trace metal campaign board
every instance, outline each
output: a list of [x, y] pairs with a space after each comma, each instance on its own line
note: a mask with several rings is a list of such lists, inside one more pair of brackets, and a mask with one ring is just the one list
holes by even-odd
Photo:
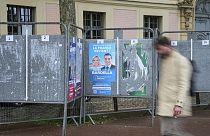
[[1, 36], [0, 39], [0, 90], [1, 94], [0, 97], [0, 101], [15, 101], [19, 100], [22, 101], [26, 99], [25, 86], [26, 81], [25, 78], [26, 73], [25, 68], [25, 42], [23, 38], [23, 36]]
[[[193, 60], [196, 62], [196, 67], [198, 71], [198, 73], [196, 73], [195, 84], [195, 91], [200, 92], [209, 92], [210, 90], [210, 84], [207, 82], [210, 81], [210, 75], [208, 74], [210, 69], [210, 49], [209, 42], [205, 43], [206, 40], [189, 40], [187, 41], [176, 41], [178, 42], [174, 45], [172, 44], [173, 47], [179, 51], [179, 52], [190, 60], [192, 59]], [[173, 40], [172, 43], [174, 42]]]
[[37, 36], [33, 35], [26, 38], [25, 36], [16, 36], [10, 35], [8, 36], [1, 36], [0, 47], [0, 83], [1, 91], [3, 95], [0, 96], [0, 101], [11, 101], [44, 102], [64, 102], [64, 80], [65, 76], [64, 71], [64, 36], [47, 36], [43, 37], [43, 35]]
[[[84, 49], [88, 51], [85, 54], [85, 63], [85, 75], [86, 79], [85, 80], [86, 95], [94, 95], [117, 96], [133, 96], [131, 97], [140, 96], [148, 97], [152, 96], [152, 40], [138, 39], [129, 39], [131, 40], [120, 39], [119, 41], [115, 40], [87, 40], [87, 45]], [[107, 72], [103, 71], [106, 64], [105, 57], [107, 54], [111, 56], [112, 62], [114, 68]], [[100, 61], [100, 65], [97, 67], [93, 67], [94, 58], [98, 58]]]
[[30, 101], [38, 101], [43, 102], [47, 101], [52, 102], [63, 102], [64, 100], [64, 68], [64, 36], [50, 36], [45, 39], [44, 38], [46, 37], [40, 36], [30, 36], [29, 39], [29, 89], [30, 89], [29, 93], [29, 97]]

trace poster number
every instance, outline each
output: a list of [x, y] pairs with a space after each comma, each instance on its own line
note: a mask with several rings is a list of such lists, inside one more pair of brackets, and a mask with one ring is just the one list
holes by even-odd
[[209, 45], [209, 40], [202, 40], [202, 45]]
[[6, 41], [13, 41], [13, 35], [6, 35]]
[[42, 35], [41, 37], [41, 41], [49, 41], [49, 35]]
[[171, 41], [171, 46], [177, 46], [177, 41]]

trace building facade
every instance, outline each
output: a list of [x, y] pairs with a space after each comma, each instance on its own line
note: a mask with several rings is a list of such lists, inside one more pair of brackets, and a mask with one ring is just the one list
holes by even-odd
[[[122, 1], [116, 0], [76, 0], [76, 18], [78, 26], [82, 26], [87, 29], [91, 27], [95, 28], [99, 27], [103, 28], [130, 27], [142, 27], [157, 28], [161, 31], [165, 31], [180, 30], [180, 10], [178, 6], [178, 0], [146, 0], [148, 1], [142, 0], [126, 0]], [[138, 37], [145, 38], [153, 38], [153, 33], [146, 31], [123, 31], [123, 38], [134, 38]], [[110, 31], [105, 32], [97, 31], [93, 31], [88, 33], [86, 38], [114, 38], [114, 33]], [[171, 36], [176, 38], [176, 35]]]
[[[76, 16], [76, 25], [85, 29], [92, 28], [98, 28], [141, 27], [158, 28], [159, 31], [194, 30], [195, 22], [195, 0], [146, 0], [148, 1], [142, 0], [75, 0]], [[0, 9], [0, 22], [60, 22], [59, 7], [59, 0], [1, 0]], [[60, 34], [60, 27], [53, 25], [34, 25], [32, 26], [27, 26], [27, 28], [31, 34]], [[152, 32], [140, 30], [127, 30], [122, 32], [121, 33], [123, 38], [152, 38], [154, 34]], [[26, 26], [22, 25], [21, 26], [13, 25], [0, 25], [0, 34], [24, 34], [24, 30], [26, 29]], [[88, 31], [86, 37], [87, 38], [98, 39], [107, 38], [107, 39], [115, 37], [114, 31], [104, 31], [97, 30], [93, 31]], [[175, 34], [168, 35], [173, 39], [179, 38], [179, 35]], [[78, 30], [78, 35], [82, 36], [81, 35], [81, 31]]]
[[[60, 18], [59, 13], [59, 1], [57, 0], [1, 0], [0, 3], [0, 22], [59, 22]], [[22, 25], [4, 25], [0, 24], [0, 34], [13, 34], [15, 35], [20, 34], [24, 34], [25, 32], [26, 27], [27, 27], [29, 34], [59, 34], [60, 32], [60, 27], [58, 24], [57, 26], [53, 25], [28, 25], [30, 26]]]
[[[77, 24], [85, 28], [94, 27], [103, 27], [107, 28], [112, 27], [114, 28], [119, 27], [142, 27], [157, 28], [161, 31], [166, 31], [189, 30], [195, 30], [195, 0], [146, 0], [148, 1], [142, 0], [126, 0], [122, 1], [118, 0], [76, 0], [76, 10]], [[152, 38], [153, 36], [152, 32], [144, 31], [140, 32], [136, 31], [123, 31], [123, 38], [131, 38], [135, 37], [148, 38]], [[87, 38], [112, 38], [114, 34], [113, 32], [105, 32], [95, 31], [97, 32], [92, 31], [87, 34]], [[186, 34], [168, 34], [173, 39], [179, 38], [184, 39], [186, 38]], [[99, 23], [93, 23], [97, 21]]]
[[[204, 31], [210, 31], [210, 0], [197, 0], [195, 10], [195, 30]], [[196, 35], [196, 38], [201, 40], [204, 39], [210, 39], [210, 32], [206, 32], [208, 33], [200, 33]]]

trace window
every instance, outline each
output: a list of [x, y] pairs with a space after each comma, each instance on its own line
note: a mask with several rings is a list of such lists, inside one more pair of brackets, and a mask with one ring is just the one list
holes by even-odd
[[[84, 11], [83, 18], [84, 29], [86, 30], [90, 28], [96, 29], [98, 28], [102, 28], [105, 26], [103, 25], [104, 19], [104, 13], [100, 12], [92, 12]], [[103, 39], [103, 31], [101, 30], [91, 30], [93, 31], [88, 31], [86, 34], [86, 38], [89, 39]]]
[[[35, 8], [31, 7], [22, 6], [8, 5], [7, 6], [7, 21], [10, 22], [34, 22], [34, 13], [33, 13]], [[20, 35], [25, 33], [26, 25], [8, 25], [8, 34], [15, 35]], [[34, 25], [28, 25], [27, 28], [28, 26], [29, 33], [33, 34]]]
[[[156, 16], [144, 16], [144, 27], [154, 29], [155, 31], [155, 27], [156, 28], [160, 29], [160, 18], [162, 17]], [[147, 39], [153, 38], [153, 33], [152, 32], [148, 30], [144, 30], [144, 38]]]

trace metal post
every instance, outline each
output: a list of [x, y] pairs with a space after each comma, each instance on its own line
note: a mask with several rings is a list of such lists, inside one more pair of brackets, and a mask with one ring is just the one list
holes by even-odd
[[157, 64], [157, 57], [156, 52], [154, 46], [155, 37], [156, 39], [158, 36], [158, 31], [157, 29], [156, 33], [152, 30], [155, 35], [154, 35], [152, 43], [153, 47], [152, 45], [152, 60], [153, 58], [152, 63], [153, 67], [152, 72], [152, 82], [153, 80], [152, 85], [152, 96], [153, 96], [152, 100], [153, 98], [152, 103], [152, 127], [154, 126], [155, 110], [155, 99], [156, 95], [155, 91], [156, 92], [157, 76], [157, 66], [156, 68]]
[[117, 54], [116, 52], [117, 56], [117, 95], [119, 95], [119, 58], [120, 60], [119, 55], [119, 37], [117, 37]]
[[190, 57], [191, 62], [193, 59], [193, 39], [189, 40], [191, 41], [191, 57], [190, 55], [191, 59]]
[[68, 102], [67, 98], [68, 94], [68, 80], [69, 80], [68, 76], [69, 71], [68, 62], [69, 64], [68, 60], [69, 44], [68, 46], [69, 41], [68, 32], [67, 33], [68, 29], [64, 24], [65, 32], [65, 39], [64, 54], [64, 61], [65, 59], [64, 64], [64, 110], [63, 121], [62, 136], [66, 136], [67, 134], [67, 108]]
[[26, 29], [26, 42], [25, 40], [26, 44], [26, 54], [25, 58], [26, 64], [25, 68], [26, 72], [25, 70], [26, 74], [26, 75], [25, 82], [26, 80], [25, 89], [25, 96], [26, 94], [25, 99], [27, 102], [28, 98], [28, 49], [29, 51], [28, 46], [28, 29]]

